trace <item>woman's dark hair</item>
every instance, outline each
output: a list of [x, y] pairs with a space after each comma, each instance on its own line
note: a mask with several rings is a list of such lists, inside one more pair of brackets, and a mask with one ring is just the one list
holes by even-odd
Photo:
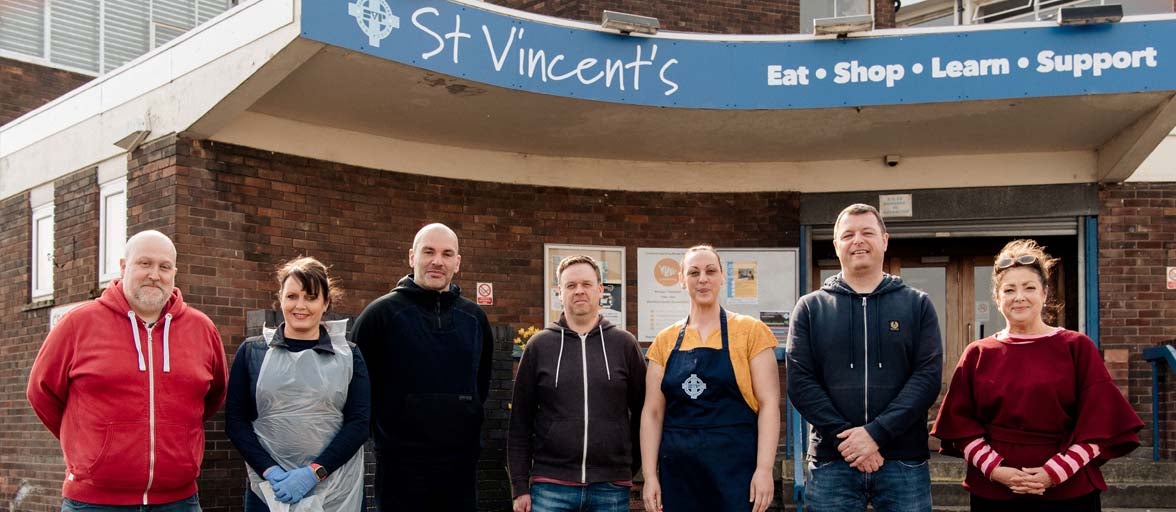
[[315, 258], [306, 256], [301, 256], [279, 265], [276, 275], [277, 282], [279, 286], [279, 294], [287, 279], [292, 277], [298, 280], [306, 294], [311, 297], [323, 296], [329, 306], [335, 304], [342, 299], [343, 292], [336, 279], [330, 276], [327, 267]]

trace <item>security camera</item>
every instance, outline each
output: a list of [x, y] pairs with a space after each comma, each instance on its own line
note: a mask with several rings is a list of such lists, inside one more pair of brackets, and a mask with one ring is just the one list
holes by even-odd
[[885, 164], [889, 167], [894, 167], [898, 166], [900, 162], [901, 156], [896, 154], [889, 154], [884, 156], [884, 160]]

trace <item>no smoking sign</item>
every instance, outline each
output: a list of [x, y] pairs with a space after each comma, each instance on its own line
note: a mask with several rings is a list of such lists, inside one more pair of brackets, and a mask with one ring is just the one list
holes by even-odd
[[1172, 290], [1176, 290], [1176, 267], [1167, 267], [1167, 289]]
[[493, 287], [492, 283], [488, 283], [478, 282], [476, 289], [476, 300], [478, 305], [493, 305]]

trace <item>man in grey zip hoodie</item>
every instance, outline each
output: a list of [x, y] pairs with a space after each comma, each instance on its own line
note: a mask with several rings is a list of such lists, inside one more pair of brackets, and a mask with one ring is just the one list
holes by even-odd
[[646, 365], [633, 335], [609, 322], [599, 314], [603, 291], [598, 264], [589, 256], [574, 256], [564, 259], [558, 267], [560, 299], [564, 311], [559, 320], [531, 338], [526, 347], [515, 379], [508, 436], [508, 457], [514, 512], [571, 512], [628, 512], [632, 476], [640, 467], [638, 443], [640, 413], [644, 402]]
[[936, 313], [928, 294], [903, 284], [901, 278], [883, 273], [882, 264], [889, 237], [880, 214], [871, 205], [855, 204], [840, 212], [834, 227], [834, 245], [841, 264], [841, 273], [826, 280], [821, 289], [801, 297], [792, 315], [787, 361], [789, 399], [811, 425], [808, 454], [810, 475], [805, 487], [806, 511], [864, 511], [871, 501], [876, 511], [931, 512], [927, 413], [941, 388], [942, 342]]

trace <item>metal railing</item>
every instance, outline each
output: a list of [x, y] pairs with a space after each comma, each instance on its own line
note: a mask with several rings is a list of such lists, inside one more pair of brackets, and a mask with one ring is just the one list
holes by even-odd
[[1176, 346], [1170, 344], [1144, 349], [1143, 358], [1152, 365], [1152, 429], [1153, 461], [1160, 461], [1160, 388], [1161, 364], [1166, 364], [1170, 372], [1176, 374]]

